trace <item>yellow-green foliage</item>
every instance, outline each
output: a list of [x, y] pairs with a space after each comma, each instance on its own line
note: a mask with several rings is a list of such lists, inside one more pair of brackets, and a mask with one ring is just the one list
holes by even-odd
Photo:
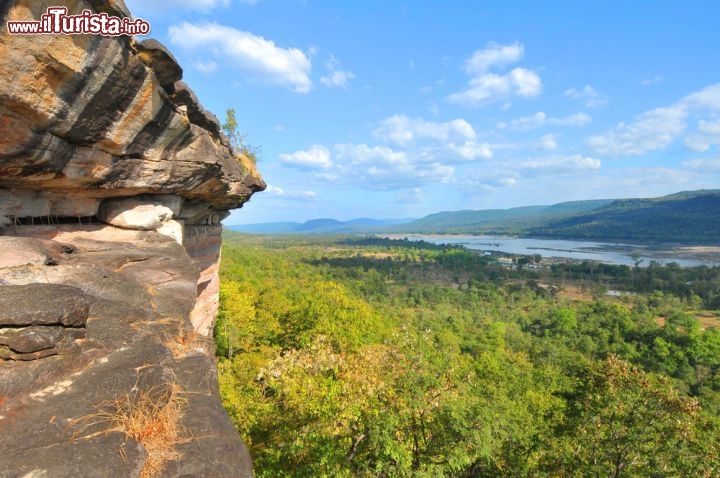
[[[356, 247], [334, 239], [254, 238], [233, 236], [225, 238], [222, 269], [221, 311], [216, 325], [221, 391], [224, 404], [250, 448], [258, 477], [453, 476], [594, 476], [621, 469], [617, 476], [681, 476], [686, 469], [694, 476], [713, 476], [719, 474], [717, 417], [712, 411], [717, 361], [709, 351], [716, 350], [719, 334], [701, 331], [684, 315], [668, 319], [669, 327], [658, 325], [647, 305], [568, 301], [545, 294], [535, 286], [523, 286], [516, 276], [483, 282], [478, 275], [460, 289], [453, 279], [465, 265], [456, 251]], [[709, 413], [670, 380], [650, 372], [663, 368], [683, 374], [702, 395]], [[481, 261], [476, 272], [492, 277], [502, 272]], [[695, 378], [683, 366], [695, 363]]]

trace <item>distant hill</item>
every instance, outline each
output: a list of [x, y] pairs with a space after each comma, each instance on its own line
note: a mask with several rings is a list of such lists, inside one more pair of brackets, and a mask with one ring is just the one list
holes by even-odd
[[593, 210], [611, 203], [614, 200], [595, 200], [564, 202], [548, 206], [530, 206], [507, 209], [475, 210], [456, 211], [435, 213], [414, 221], [393, 228], [393, 232], [418, 233], [446, 233], [469, 234], [521, 234], [530, 227], [541, 226], [551, 220], [564, 218], [579, 213]]
[[229, 226], [230, 230], [259, 234], [327, 234], [374, 233], [463, 234], [512, 235], [531, 237], [696, 244], [720, 244], [720, 189], [682, 192], [657, 198], [639, 199], [610, 199], [564, 202], [547, 206], [530, 206], [505, 209], [451, 211], [435, 213], [418, 219], [397, 219], [381, 220], [366, 218], [343, 221], [332, 219], [315, 219], [303, 223], [285, 222]]
[[302, 223], [296, 222], [286, 222], [264, 223], [241, 225], [235, 225], [227, 226], [228, 229], [240, 232], [255, 234], [338, 234], [383, 232], [393, 228], [395, 226], [402, 223], [411, 221], [414, 219], [389, 219], [383, 220], [368, 218], [362, 218], [345, 221], [339, 221], [335, 219], [325, 218], [310, 220]]
[[526, 229], [522, 234], [531, 236], [582, 239], [595, 239], [629, 241], [690, 243], [701, 244], [720, 243], [720, 190], [701, 190], [678, 193], [662, 197], [646, 199], [621, 199], [587, 212], [578, 213], [566, 218], [548, 221], [544, 224]]

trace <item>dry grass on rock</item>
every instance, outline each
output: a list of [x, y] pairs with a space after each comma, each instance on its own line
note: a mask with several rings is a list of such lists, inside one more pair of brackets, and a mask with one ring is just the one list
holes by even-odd
[[183, 441], [183, 432], [180, 424], [186, 402], [178, 385], [158, 387], [123, 396], [114, 400], [105, 401], [96, 406], [97, 412], [88, 415], [72, 421], [67, 428], [73, 429], [73, 440], [87, 439], [115, 432], [119, 432], [140, 443], [145, 448], [147, 455], [141, 474], [141, 478], [159, 477], [167, 462], [179, 459], [182, 455], [175, 450], [175, 446]]

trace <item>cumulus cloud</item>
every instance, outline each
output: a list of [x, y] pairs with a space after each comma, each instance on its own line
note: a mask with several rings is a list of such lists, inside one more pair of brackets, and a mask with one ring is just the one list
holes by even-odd
[[384, 190], [389, 189], [409, 189], [428, 183], [438, 183], [451, 181], [454, 171], [454, 167], [437, 161], [427, 161], [419, 155], [397, 150], [384, 146], [370, 146], [364, 143], [358, 144], [351, 143], [334, 145], [334, 152], [340, 177], [370, 189]]
[[345, 87], [349, 80], [355, 77], [354, 73], [347, 71], [333, 71], [327, 76], [323, 76], [320, 80], [324, 85], [329, 87], [334, 86], [341, 87]]
[[354, 72], [339, 70], [339, 63], [334, 56], [330, 55], [329, 59], [326, 61], [325, 65], [328, 71], [327, 75], [321, 77], [321, 83], [329, 87], [345, 87], [349, 81], [355, 77]]
[[185, 49], [198, 51], [204, 56], [211, 55], [215, 61], [232, 64], [249, 77], [257, 81], [263, 81], [289, 88], [297, 93], [308, 93], [313, 85], [310, 79], [311, 61], [305, 53], [296, 48], [283, 48], [264, 38], [250, 33], [214, 23], [195, 24], [186, 22], [170, 27], [168, 32], [171, 43]]
[[570, 88], [565, 91], [564, 95], [570, 98], [583, 101], [586, 107], [591, 108], [598, 108], [605, 105], [607, 102], [607, 97], [601, 94], [594, 88], [588, 84], [581, 88]]
[[303, 169], [330, 169], [333, 165], [328, 148], [321, 145], [312, 145], [310, 149], [296, 151], [290, 154], [279, 154], [280, 161], [287, 165]]
[[489, 159], [493, 157], [493, 153], [491, 145], [484, 143], [479, 144], [473, 141], [467, 141], [461, 144], [449, 143], [446, 148], [449, 152], [453, 153], [463, 160], [472, 161], [478, 159]]
[[313, 145], [309, 150], [280, 155], [281, 162], [288, 166], [313, 171], [315, 179], [332, 183], [346, 183], [372, 190], [411, 189], [430, 183], [440, 183], [452, 181], [455, 167], [436, 158], [437, 152], [428, 149], [424, 150], [413, 149], [407, 150], [400, 150], [384, 145], [371, 145], [363, 143], [340, 143], [333, 146]]
[[577, 113], [563, 117], [549, 117], [544, 112], [540, 111], [532, 115], [523, 117], [512, 120], [509, 124], [505, 123], [498, 124], [498, 127], [502, 129], [507, 128], [516, 131], [527, 131], [545, 126], [555, 126], [564, 127], [569, 126], [582, 127], [592, 121], [592, 117], [584, 113]]
[[305, 191], [287, 191], [283, 188], [268, 184], [265, 193], [274, 196], [289, 198], [304, 198], [309, 199], [317, 197], [317, 193], [311, 190]]
[[459, 118], [444, 122], [438, 122], [426, 121], [421, 118], [410, 118], [404, 115], [394, 115], [381, 121], [379, 127], [373, 131], [373, 135], [382, 141], [405, 149], [407, 155], [420, 162], [463, 162], [491, 158], [493, 154], [491, 144], [476, 142], [477, 134], [471, 124], [463, 119]]
[[720, 113], [720, 83], [716, 83], [684, 97], [680, 102], [683, 105], [692, 110], [696, 110], [701, 109], [711, 111], [714, 113]]
[[388, 147], [382, 146], [369, 146], [366, 144], [350, 144], [337, 144], [334, 148], [337, 157], [346, 164], [357, 165], [371, 162], [388, 165], [394, 164], [399, 165], [408, 164], [407, 153], [400, 151], [396, 151]]
[[455, 119], [445, 122], [429, 122], [418, 118], [412, 119], [403, 115], [395, 115], [381, 121], [380, 127], [373, 132], [374, 136], [386, 142], [402, 145], [407, 144], [419, 139], [431, 139], [441, 141], [447, 141], [452, 139], [471, 140], [476, 139], [476, 134], [472, 126], [465, 119]]
[[483, 105], [512, 96], [533, 97], [539, 95], [542, 89], [542, 83], [540, 78], [535, 72], [522, 68], [515, 68], [508, 73], [501, 75], [490, 73], [484, 74], [473, 78], [469, 81], [468, 88], [463, 91], [449, 95], [448, 100], [452, 103], [470, 107]]
[[687, 149], [696, 152], [704, 152], [710, 149], [714, 145], [720, 144], [720, 121], [714, 121], [698, 120], [696, 131], [686, 137], [684, 143]]
[[481, 106], [496, 101], [516, 96], [528, 98], [538, 96], [542, 90], [542, 81], [536, 72], [523, 68], [517, 67], [504, 74], [490, 73], [489, 70], [495, 67], [504, 67], [522, 59], [524, 52], [523, 46], [517, 42], [510, 45], [500, 45], [491, 41], [484, 49], [478, 50], [465, 62], [464, 69], [467, 74], [471, 76], [467, 87], [462, 91], [449, 95], [447, 99], [452, 103], [470, 107]]
[[[690, 117], [711, 114], [714, 118], [720, 110], [720, 82], [686, 96], [670, 106], [656, 108], [640, 114], [631, 124], [620, 123], [614, 129], [603, 134], [590, 137], [587, 141], [588, 147], [597, 153], [615, 156], [640, 155], [652, 151], [666, 148], [683, 134], [688, 128]], [[720, 144], [720, 123], [716, 120], [699, 119], [696, 128], [686, 136], [685, 143], [688, 148], [695, 151], [705, 151], [715, 144]]]
[[465, 71], [471, 75], [479, 75], [485, 73], [494, 66], [503, 67], [521, 60], [524, 54], [524, 46], [516, 42], [509, 45], [501, 45], [494, 42], [489, 42], [484, 49], [476, 51], [465, 63]]
[[623, 155], [640, 155], [655, 150], [665, 148], [682, 133], [686, 126], [687, 110], [683, 107], [677, 106], [662, 108], [657, 108], [646, 112], [637, 117], [633, 123], [629, 124], [620, 123], [614, 130], [607, 133], [589, 138], [587, 144], [593, 151], [614, 156]]

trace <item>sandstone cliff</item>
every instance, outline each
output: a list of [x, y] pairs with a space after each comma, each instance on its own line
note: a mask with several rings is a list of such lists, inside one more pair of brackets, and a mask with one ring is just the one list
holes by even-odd
[[0, 349], [0, 476], [147, 476], [160, 470], [163, 476], [251, 476], [250, 458], [219, 403], [210, 329], [217, 307], [221, 219], [266, 186], [249, 160], [233, 154], [214, 116], [200, 106], [194, 94], [181, 81], [182, 71], [170, 52], [153, 40], [138, 42], [128, 36], [106, 37], [95, 35], [8, 35], [7, 20], [38, 20], [49, 6], [64, 5], [72, 15], [86, 9], [120, 17], [130, 16], [122, 0], [1, 0], [0, 9]]

